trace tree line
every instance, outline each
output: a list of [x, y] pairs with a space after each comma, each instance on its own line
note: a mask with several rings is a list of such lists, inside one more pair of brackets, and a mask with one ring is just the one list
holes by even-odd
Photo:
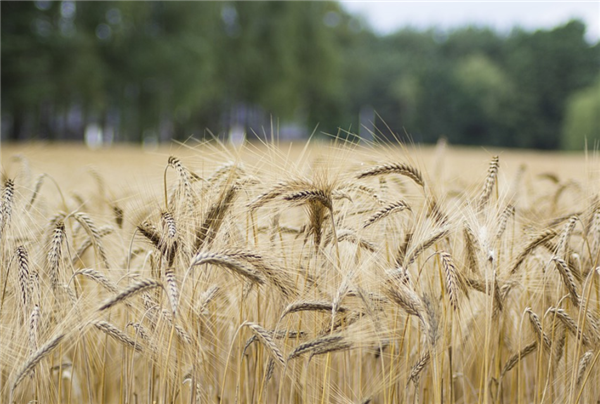
[[487, 28], [466, 27], [450, 31], [405, 29], [381, 37], [336, 2], [1, 2], [2, 102], [2, 140], [48, 139], [53, 140], [79, 140], [90, 123], [101, 129], [104, 140], [133, 142], [225, 136], [237, 127], [252, 136], [267, 137], [274, 131], [284, 137], [302, 137], [312, 133], [346, 137], [371, 136], [431, 143], [444, 136], [452, 143], [549, 149], [567, 148], [578, 149], [600, 138], [600, 43], [590, 44], [585, 40], [585, 25], [577, 19], [551, 29], [532, 31], [516, 29], [504, 35]]

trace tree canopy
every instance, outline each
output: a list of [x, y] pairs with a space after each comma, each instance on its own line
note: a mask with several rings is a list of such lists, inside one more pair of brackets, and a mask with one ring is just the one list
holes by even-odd
[[338, 134], [357, 133], [374, 123], [381, 136], [434, 143], [442, 135], [454, 143], [554, 149], [575, 146], [580, 129], [573, 129], [574, 122], [589, 122], [585, 133], [599, 131], [593, 110], [583, 117], [578, 107], [599, 108], [584, 95], [594, 91], [600, 65], [600, 45], [586, 43], [584, 23], [574, 20], [556, 28], [532, 32], [516, 29], [506, 36], [486, 28], [467, 27], [451, 31], [405, 29], [380, 37], [335, 2], [118, 2], [12, 2], [1, 2], [2, 100], [2, 139], [81, 139], [86, 126], [93, 123], [104, 129], [104, 135], [115, 141], [165, 140], [207, 137], [207, 131], [223, 137], [235, 124], [260, 137], [274, 127], [284, 135], [291, 127], [306, 135], [316, 128], [318, 133]]

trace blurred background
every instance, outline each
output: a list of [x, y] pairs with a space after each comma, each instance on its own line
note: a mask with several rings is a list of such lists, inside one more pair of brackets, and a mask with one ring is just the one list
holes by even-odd
[[[598, 27], [582, 19], [559, 18], [554, 26], [498, 27], [484, 21], [460, 25], [429, 24], [427, 19], [411, 22], [390, 17], [409, 15], [418, 3], [378, 3], [378, 15], [367, 2], [145, 2], [1, 1], [1, 141], [84, 141], [93, 148], [118, 142], [133, 142], [148, 145], [174, 140], [217, 138], [235, 143], [255, 138], [293, 140], [317, 136], [337, 136], [351, 140], [380, 138], [432, 143], [443, 137], [454, 144], [574, 150], [598, 148], [600, 137], [600, 47]], [[430, 14], [448, 16], [457, 3], [444, 10], [429, 2]], [[600, 3], [592, 3], [593, 20], [600, 20]], [[489, 5], [482, 15], [494, 16], [495, 10]], [[505, 7], [519, 8], [521, 3], [504, 3]]]

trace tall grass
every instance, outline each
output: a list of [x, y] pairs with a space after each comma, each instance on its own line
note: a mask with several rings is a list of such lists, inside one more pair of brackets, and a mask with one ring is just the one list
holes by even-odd
[[412, 160], [409, 152], [338, 146], [318, 159], [286, 157], [277, 147], [264, 148], [252, 159], [242, 160], [229, 150], [229, 162], [204, 160], [210, 149], [198, 149], [199, 165], [176, 156], [165, 156], [152, 192], [132, 194], [100, 171], [92, 171], [96, 187], [61, 189], [61, 179], [52, 179], [56, 186], [40, 186], [47, 173], [36, 173], [38, 181], [19, 164], [5, 167], [0, 206], [0, 402], [100, 403], [591, 403], [600, 397], [600, 211], [596, 178], [570, 178], [560, 171], [537, 176], [521, 170], [515, 179], [504, 173], [502, 158], [494, 155], [460, 179], [444, 180], [442, 157], [452, 149], [438, 149], [434, 180], [425, 165]]

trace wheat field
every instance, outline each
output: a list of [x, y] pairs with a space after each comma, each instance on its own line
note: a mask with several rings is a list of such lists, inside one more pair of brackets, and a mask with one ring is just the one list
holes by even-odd
[[573, 155], [455, 148], [442, 143], [428, 149], [415, 146], [364, 146], [316, 142], [306, 145], [248, 145], [240, 149], [212, 144], [173, 146], [145, 153], [130, 146], [94, 151], [71, 145], [3, 145], [0, 220], [0, 403], [595, 403], [600, 401], [600, 236], [599, 162], [594, 153]]

